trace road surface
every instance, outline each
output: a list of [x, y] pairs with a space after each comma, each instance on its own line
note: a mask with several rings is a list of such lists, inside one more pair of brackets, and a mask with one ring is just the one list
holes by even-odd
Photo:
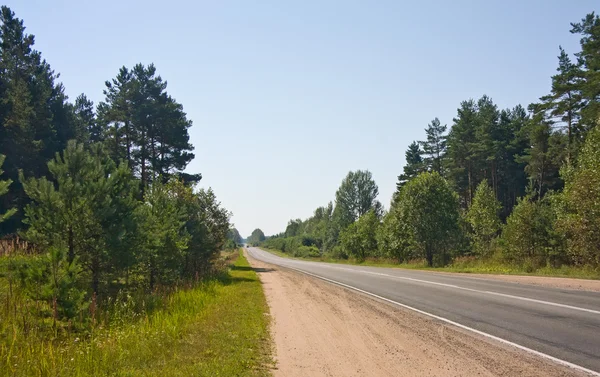
[[470, 330], [508, 342], [570, 366], [600, 376], [600, 293], [524, 285], [493, 280], [421, 271], [361, 266], [341, 265], [286, 259], [256, 248], [249, 248], [248, 252], [253, 258], [269, 263], [296, 270], [375, 296], [381, 300], [405, 307]]

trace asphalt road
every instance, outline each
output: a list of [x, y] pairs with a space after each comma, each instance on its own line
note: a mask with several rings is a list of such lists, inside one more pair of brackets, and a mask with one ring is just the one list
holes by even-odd
[[469, 277], [433, 273], [421, 271], [374, 267], [342, 265], [304, 261], [282, 258], [257, 248], [248, 248], [249, 255], [264, 262], [298, 270], [344, 285], [360, 290], [456, 323], [593, 371], [600, 375], [600, 293], [533, 286]]

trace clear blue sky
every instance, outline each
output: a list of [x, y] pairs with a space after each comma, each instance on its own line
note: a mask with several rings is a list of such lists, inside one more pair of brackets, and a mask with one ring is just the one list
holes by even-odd
[[381, 201], [387, 206], [402, 168], [407, 144], [423, 138], [425, 126], [436, 116], [450, 125], [460, 101], [488, 94], [501, 108], [530, 103], [549, 91], [550, 77], [555, 71], [559, 44], [571, 52], [578, 51], [578, 38], [569, 33], [569, 23], [579, 21], [587, 12], [600, 10], [597, 0], [463, 1], [155, 1], [8, 0], [8, 4], [36, 38], [36, 47], [59, 74], [72, 101], [82, 91], [96, 103], [103, 99], [104, 81], [116, 76], [119, 67], [154, 62], [161, 76], [169, 82], [168, 91], [181, 103], [194, 123], [190, 133], [197, 157], [188, 167], [188, 172], [203, 173], [202, 187], [212, 187], [226, 208], [233, 212], [233, 221], [244, 237], [258, 226], [268, 235], [283, 230], [290, 218], [308, 218], [316, 207], [331, 201], [340, 182], [349, 170], [370, 169], [379, 187]]

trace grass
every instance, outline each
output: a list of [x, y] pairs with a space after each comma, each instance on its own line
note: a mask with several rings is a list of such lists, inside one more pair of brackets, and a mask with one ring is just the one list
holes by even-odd
[[[235, 252], [229, 272], [193, 288], [179, 290], [163, 298], [158, 308], [144, 315], [123, 317], [107, 326], [98, 325], [88, 333], [49, 337], [45, 334], [29, 331], [19, 324], [19, 304], [8, 303], [8, 292], [6, 282], [0, 273], [0, 306], [0, 315], [6, 315], [15, 310], [8, 321], [0, 319], [0, 376], [88, 376], [92, 375], [127, 376], [269, 376], [272, 363], [270, 356], [270, 340], [268, 330], [268, 309], [260, 281], [241, 253]], [[121, 305], [129, 305], [126, 299]]]
[[449, 265], [445, 267], [428, 267], [424, 260], [419, 260], [408, 263], [399, 263], [389, 259], [368, 259], [364, 261], [360, 261], [351, 258], [347, 259], [338, 259], [326, 256], [305, 258], [297, 258], [275, 249], [264, 248], [262, 249], [279, 256], [286, 258], [308, 260], [329, 263], [395, 268], [461, 273], [497, 274], [537, 276], [556, 277], [563, 277], [600, 280], [600, 271], [589, 267], [577, 267], [564, 265], [558, 268], [547, 266], [535, 269], [530, 266], [524, 265], [514, 265], [495, 260], [485, 260], [467, 257], [457, 258]]

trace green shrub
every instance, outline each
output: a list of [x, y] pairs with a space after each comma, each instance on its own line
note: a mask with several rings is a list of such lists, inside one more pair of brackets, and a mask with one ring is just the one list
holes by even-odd
[[321, 256], [320, 252], [318, 248], [314, 246], [303, 246], [305, 245], [298, 247], [292, 256], [304, 258], [311, 257], [319, 257]]

